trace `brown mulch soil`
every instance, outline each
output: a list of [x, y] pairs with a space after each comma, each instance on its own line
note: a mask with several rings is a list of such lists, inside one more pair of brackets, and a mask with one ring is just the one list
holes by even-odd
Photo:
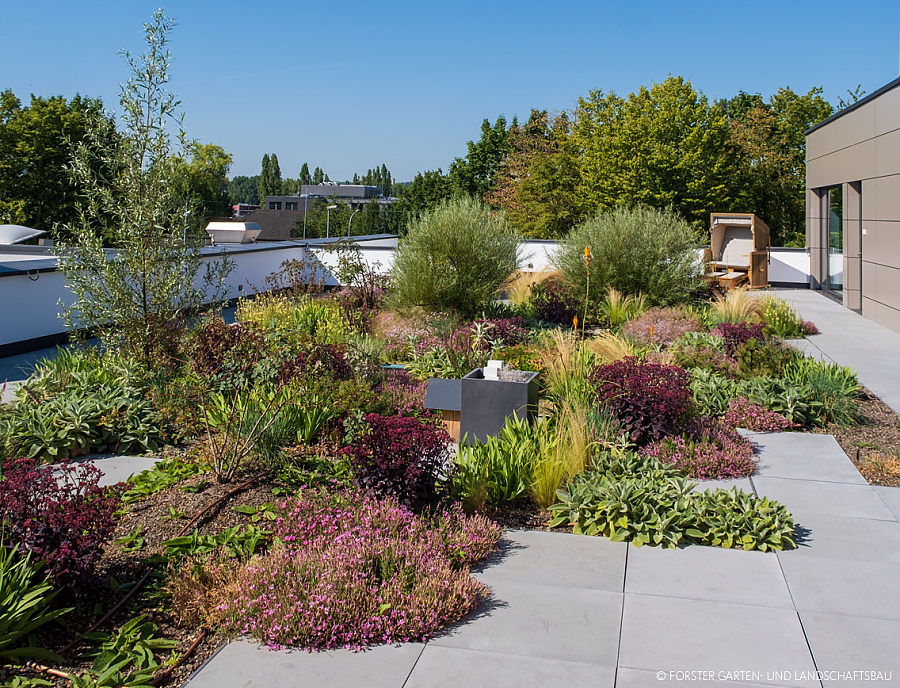
[[[252, 523], [252, 516], [235, 512], [234, 507], [240, 505], [259, 505], [277, 500], [271, 490], [278, 485], [270, 474], [256, 469], [238, 474], [229, 484], [219, 485], [211, 474], [196, 475], [173, 487], [162, 491], [126, 508], [118, 520], [115, 532], [86, 588], [65, 605], [77, 608], [60, 619], [70, 627], [63, 629], [58, 626], [38, 637], [38, 646], [58, 652], [108, 612], [151, 567], [144, 560], [163, 551], [162, 543], [176, 536], [194, 515], [246, 481], [253, 479], [253, 483], [204, 515], [186, 534], [190, 534], [196, 528], [200, 534], [216, 534], [231, 526]], [[141, 613], [158, 626], [156, 637], [177, 640], [177, 653], [184, 652], [200, 634], [201, 628], [182, 628], [166, 597], [154, 598], [153, 593], [161, 589], [165, 580], [166, 564], [156, 564], [156, 572], [136, 595], [97, 631], [109, 633]], [[226, 641], [223, 636], [210, 632], [188, 659], [158, 685], [165, 686], [180, 686]], [[83, 642], [63, 655], [68, 664], [52, 666], [57, 670], [79, 674], [90, 665], [91, 659], [83, 655], [95, 650], [96, 644]], [[137, 551], [131, 552], [114, 540], [129, 535], [137, 527], [145, 544]], [[69, 680], [36, 673], [41, 678], [55, 680], [57, 686], [69, 686]], [[179, 518], [170, 517], [169, 507], [186, 515]], [[185, 491], [184, 487], [199, 487], [197, 492]], [[257, 526], [267, 529], [267, 521], [261, 521]], [[166, 657], [159, 655], [158, 660], [162, 663]]]
[[864, 389], [860, 405], [861, 419], [858, 425], [845, 428], [835, 425], [830, 425], [816, 431], [833, 435], [846, 453], [870, 484], [900, 487], [900, 417], [889, 407], [870, 391]]

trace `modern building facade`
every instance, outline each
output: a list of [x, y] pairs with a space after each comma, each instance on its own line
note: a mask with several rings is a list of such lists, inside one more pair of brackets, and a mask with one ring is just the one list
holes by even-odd
[[899, 78], [806, 131], [807, 242], [810, 252], [811, 287], [829, 292], [840, 299], [844, 305], [885, 326], [900, 332], [900, 82]]

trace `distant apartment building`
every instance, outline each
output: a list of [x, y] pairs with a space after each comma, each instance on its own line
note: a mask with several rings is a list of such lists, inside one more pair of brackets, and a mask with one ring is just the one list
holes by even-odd
[[806, 131], [807, 180], [807, 245], [810, 251], [811, 287], [831, 293], [847, 307], [880, 324], [900, 332], [900, 82], [898, 78]]
[[285, 210], [305, 212], [318, 199], [333, 199], [337, 202], [347, 204], [354, 208], [360, 208], [367, 204], [374, 203], [381, 205], [388, 205], [398, 199], [380, 196], [378, 187], [358, 184], [342, 184], [330, 182], [320, 184], [302, 185], [300, 195], [276, 196], [267, 196], [264, 200], [262, 208], [266, 210]]
[[233, 218], [243, 218], [255, 210], [259, 209], [260, 205], [254, 205], [243, 203], [239, 203], [232, 206], [233, 214]]

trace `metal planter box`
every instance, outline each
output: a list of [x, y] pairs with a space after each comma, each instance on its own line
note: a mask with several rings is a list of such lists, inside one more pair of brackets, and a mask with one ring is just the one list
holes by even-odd
[[461, 402], [460, 435], [468, 441], [484, 441], [490, 436], [497, 436], [508, 418], [515, 416], [532, 422], [537, 418], [538, 402], [538, 393], [537, 372], [526, 371], [526, 379], [521, 381], [485, 380], [482, 368], [476, 368], [461, 379]]

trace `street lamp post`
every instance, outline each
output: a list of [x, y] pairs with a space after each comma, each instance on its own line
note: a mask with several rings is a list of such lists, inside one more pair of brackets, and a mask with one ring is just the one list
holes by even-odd
[[353, 216], [357, 213], [360, 212], [360, 209], [357, 209], [352, 212], [348, 222], [348, 228], [347, 237], [349, 238], [351, 235], [351, 228]]
[[326, 238], [330, 238], [330, 210], [337, 208], [337, 205], [331, 205], [326, 207], [327, 213], [326, 234]]

